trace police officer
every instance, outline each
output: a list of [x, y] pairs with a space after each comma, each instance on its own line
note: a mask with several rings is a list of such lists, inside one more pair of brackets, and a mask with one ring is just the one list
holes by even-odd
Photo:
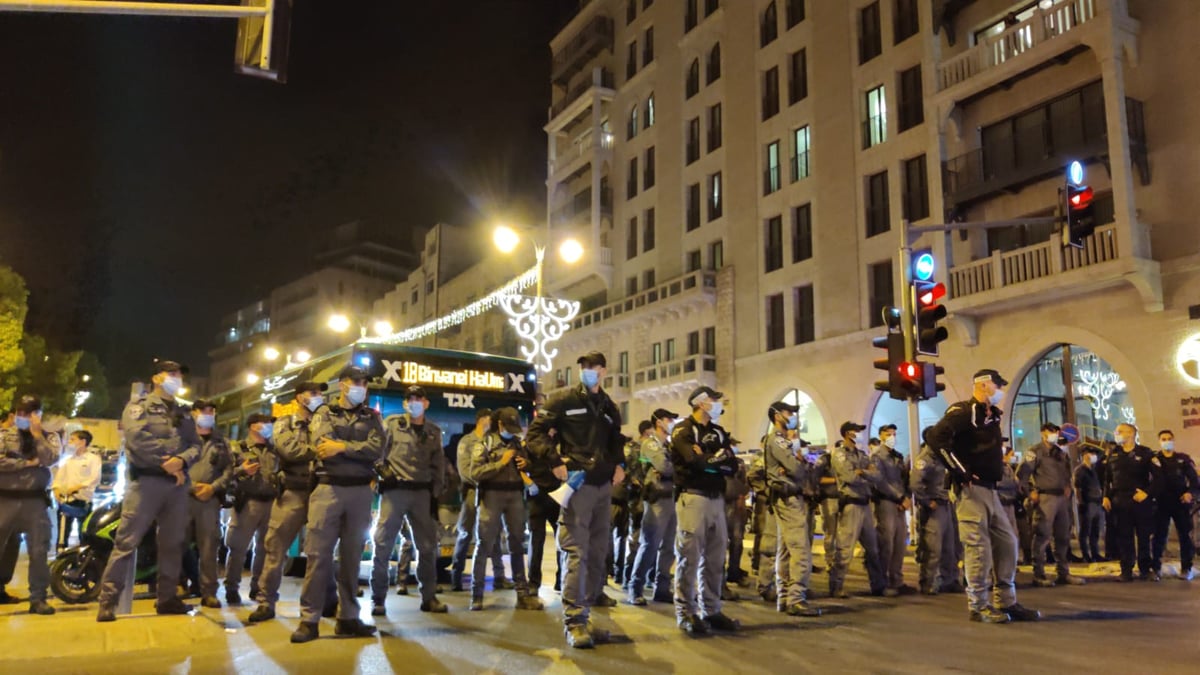
[[[463, 591], [462, 576], [465, 569], [468, 552], [475, 540], [477, 513], [477, 486], [470, 478], [472, 457], [469, 450], [464, 451], [464, 444], [474, 443], [468, 438], [474, 436], [481, 440], [490, 432], [492, 411], [486, 408], [476, 410], [476, 423], [473, 432], [462, 435], [457, 445], [455, 464], [461, 480], [462, 504], [456, 526], [456, 542], [452, 557], [451, 574], [451, 591], [458, 592]], [[497, 545], [489, 554], [491, 559], [494, 580], [493, 589], [512, 588], [504, 579], [505, 573], [498, 539]]]
[[864, 559], [872, 595], [882, 595], [886, 586], [880, 563], [877, 535], [870, 500], [872, 491], [880, 486], [880, 471], [871, 458], [864, 450], [868, 439], [863, 425], [848, 421], [841, 425], [842, 444], [833, 451], [831, 464], [836, 477], [839, 493], [838, 530], [834, 563], [830, 573], [830, 595], [837, 598], [850, 597], [843, 587], [855, 543], [860, 543], [864, 550]]
[[910, 486], [917, 506], [918, 528], [917, 560], [920, 565], [919, 578], [919, 592], [928, 595], [936, 595], [952, 585], [957, 585], [959, 577], [955, 530], [949, 492], [947, 470], [926, 441], [915, 459], [914, 470], [910, 478]]
[[564, 627], [568, 644], [577, 648], [588, 648], [607, 637], [606, 633], [589, 625], [590, 607], [606, 586], [605, 558], [611, 527], [611, 486], [624, 480], [623, 457], [624, 438], [620, 431], [622, 422], [619, 409], [601, 386], [606, 370], [606, 358], [601, 352], [590, 352], [576, 360], [580, 370], [580, 385], [552, 396], [530, 425], [527, 440], [530, 452], [553, 463], [553, 473], [559, 480], [567, 481], [569, 471], [583, 471], [583, 482], [561, 510], [558, 544], [566, 563], [562, 588]]
[[836, 555], [839, 511], [839, 505], [838, 501], [839, 493], [836, 476], [833, 469], [832, 462], [833, 451], [836, 447], [832, 449], [826, 447], [816, 461], [818, 480], [818, 495], [822, 524], [822, 544], [826, 572], [832, 577]]
[[[377, 466], [379, 476], [380, 510], [375, 532], [371, 585], [373, 601], [372, 615], [386, 616], [385, 602], [388, 586], [388, 561], [403, 521], [407, 519], [417, 554], [417, 580], [422, 599], [420, 609], [425, 612], [444, 613], [448, 608], [436, 598], [437, 523], [434, 516], [436, 498], [444, 491], [446, 459], [442, 449], [442, 430], [425, 416], [430, 402], [423, 387], [412, 385], [405, 392], [406, 414], [390, 416], [385, 422], [387, 444], [384, 457]], [[397, 576], [407, 576], [407, 565], [401, 564]]]
[[14, 426], [0, 429], [0, 546], [9, 541], [14, 547], [19, 545], [18, 535], [24, 533], [29, 559], [30, 614], [51, 615], [56, 612], [46, 601], [50, 575], [47, 561], [51, 534], [49, 487], [52, 479], [51, 468], [59, 461], [61, 444], [58, 435], [42, 428], [42, 404], [38, 397], [26, 394], [16, 403]]
[[710, 630], [737, 631], [741, 624], [721, 612], [722, 569], [725, 556], [727, 532], [723, 499], [724, 477], [736, 471], [736, 461], [729, 434], [718, 424], [726, 402], [722, 393], [701, 385], [687, 397], [693, 413], [677, 425], [672, 434], [671, 459], [673, 464], [677, 512], [675, 608], [678, 624], [683, 631], [693, 636]]
[[1154, 524], [1154, 497], [1161, 479], [1156, 479], [1160, 462], [1156, 464], [1153, 451], [1137, 443], [1137, 429], [1133, 424], [1123, 423], [1118, 425], [1114, 435], [1115, 446], [1107, 452], [1103, 508], [1112, 514], [1121, 567], [1120, 581], [1131, 581], [1135, 555], [1141, 577], [1157, 581], [1160, 577], [1153, 568], [1153, 558], [1150, 545]]
[[766, 602], [777, 602], [778, 596], [775, 587], [775, 562], [777, 554], [777, 526], [772, 504], [770, 504], [764, 457], [761, 453], [751, 463], [746, 475], [753, 494], [753, 529], [755, 534], [752, 553], [753, 561], [752, 565], [756, 582], [755, 589]]
[[516, 590], [518, 609], [541, 610], [541, 600], [530, 593], [525, 575], [523, 539], [526, 516], [524, 501], [524, 486], [521, 471], [528, 466], [528, 457], [521, 441], [522, 428], [517, 410], [511, 407], [502, 407], [493, 412], [492, 431], [482, 437], [473, 434], [464, 438], [460, 451], [469, 453], [471, 457], [469, 478], [476, 483], [478, 514], [476, 525], [476, 549], [472, 564], [470, 611], [482, 611], [487, 551], [495, 550], [503, 531], [507, 531], [512, 575]]
[[673, 497], [673, 466], [670, 462], [667, 445], [671, 430], [679, 415], [662, 408], [654, 410], [648, 422], [650, 427], [641, 444], [639, 457], [644, 473], [642, 495], [644, 510], [632, 577], [629, 583], [629, 603], [643, 607], [647, 603], [643, 595], [646, 585], [654, 584], [654, 602], [673, 602], [670, 571], [674, 560], [674, 543], [676, 528], [675, 503]]
[[189, 529], [196, 545], [201, 605], [210, 608], [221, 608], [221, 603], [216, 597], [218, 586], [218, 552], [221, 536], [220, 512], [224, 494], [232, 489], [234, 478], [234, 458], [228, 443], [215, 427], [216, 404], [206, 400], [196, 400], [192, 407], [192, 416], [200, 446], [199, 459], [187, 469], [191, 485], [189, 505]]
[[[526, 451], [529, 456], [529, 465], [527, 473], [534, 484], [526, 486], [529, 535], [527, 554], [530, 595], [536, 596], [542, 583], [542, 569], [546, 540], [546, 533], [548, 525], [557, 536], [560, 505], [549, 495], [563, 484], [554, 474], [551, 463], [536, 455], [527, 446]], [[553, 587], [556, 591], [561, 590], [562, 564], [561, 556], [554, 554], [556, 571]]]
[[[617, 585], [624, 587], [626, 582], [625, 575], [627, 544], [631, 527], [633, 503], [633, 491], [631, 487], [631, 471], [627, 471], [622, 481], [613, 485], [611, 497], [611, 515], [612, 531], [606, 561], [606, 566]], [[622, 465], [626, 467], [634, 466], [629, 461], [631, 441], [625, 443], [622, 453]], [[615, 605], [607, 595], [602, 593], [592, 606], [611, 606]]]
[[1015, 459], [1015, 453], [1011, 446], [1007, 437], [1002, 437], [1004, 458], [1003, 473], [1001, 480], [997, 482], [996, 490], [1005, 514], [1014, 528], [1018, 529], [1018, 522], [1017, 509], [1018, 505], [1024, 498], [1026, 491], [1017, 477], [1013, 463]]
[[1161, 430], [1158, 435], [1160, 450], [1155, 456], [1163, 483], [1157, 498], [1156, 521], [1153, 549], [1155, 572], [1161, 576], [1161, 562], [1171, 523], [1174, 523], [1179, 541], [1181, 566], [1179, 578], [1190, 581], [1194, 578], [1193, 566], [1194, 548], [1191, 513], [1193, 505], [1200, 496], [1200, 485], [1194, 463], [1190, 456], [1175, 451], [1174, 436], [1172, 430]]
[[265, 538], [269, 525], [273, 505], [278, 495], [278, 459], [271, 442], [273, 436], [275, 417], [261, 413], [253, 413], [246, 418], [247, 438], [234, 446], [235, 477], [234, 486], [234, 507], [226, 533], [227, 559], [224, 585], [226, 601], [230, 606], [241, 606], [242, 600], [239, 589], [247, 552], [252, 541], [254, 545], [254, 557], [251, 569], [250, 598], [260, 600], [260, 580], [265, 561]]
[[883, 593], [888, 597], [895, 597], [906, 589], [903, 580], [903, 562], [907, 547], [907, 522], [905, 515], [911, 507], [908, 488], [910, 478], [908, 460], [895, 449], [897, 441], [897, 427], [893, 423], [878, 427], [880, 444], [872, 450], [872, 459], [879, 470], [880, 476], [872, 495], [877, 532], [881, 570], [886, 586]]
[[736, 465], [734, 472], [726, 476], [724, 497], [726, 514], [728, 553], [727, 568], [722, 593], [723, 600], [736, 601], [740, 597], [728, 584], [740, 584], [747, 574], [740, 566], [743, 555], [745, 534], [749, 514], [746, 504], [746, 498], [749, 494], [748, 469], [743, 458], [738, 455], [740, 443], [736, 438], [731, 438], [731, 445], [735, 453]]
[[1072, 470], [1070, 458], [1065, 449], [1059, 446], [1060, 428], [1052, 423], [1044, 423], [1041, 428], [1042, 442], [1033, 448], [1033, 458], [1030, 469], [1030, 489], [1029, 500], [1033, 508], [1034, 533], [1033, 548], [1034, 586], [1053, 587], [1056, 581], [1048, 579], [1045, 574], [1046, 550], [1048, 542], [1053, 539], [1054, 553], [1057, 570], [1057, 583], [1079, 585], [1085, 583], [1082, 578], [1071, 576], [1069, 567], [1070, 535], [1072, 515]]
[[1103, 509], [1101, 505], [1103, 497], [1103, 486], [1096, 469], [1101, 449], [1091, 446], [1086, 446], [1081, 457], [1081, 462], [1074, 472], [1074, 486], [1078, 501], [1079, 517], [1079, 542], [1082, 556], [1085, 562], [1093, 563], [1102, 561], [1099, 550], [1099, 540], [1103, 519]]
[[1013, 620], [1032, 621], [1040, 618], [1040, 612], [1023, 607], [1016, 600], [1015, 577], [1017, 540], [1011, 524], [1004, 512], [994, 488], [1003, 475], [1003, 457], [1000, 404], [1006, 382], [996, 370], [985, 369], [976, 372], [973, 378], [973, 395], [971, 399], [951, 405], [942, 419], [930, 430], [927, 439], [931, 447], [949, 464], [958, 494], [957, 512], [960, 538], [963, 546], [970, 620], [988, 623], [1006, 623]]
[[820, 611], [809, 606], [807, 596], [811, 578], [812, 559], [809, 532], [809, 496], [814, 495], [817, 477], [816, 468], [801, 454], [803, 450], [799, 437], [789, 439], [789, 431], [797, 431], [799, 419], [797, 407], [783, 401], [778, 401], [770, 405], [767, 416], [771, 425], [769, 433], [763, 440], [763, 452], [765, 475], [770, 502], [777, 525], [776, 559], [771, 567], [776, 569], [777, 608], [793, 616], [820, 616]]
[[158, 361], [154, 367], [152, 393], [127, 403], [122, 419], [129, 480], [113, 549], [102, 578], [97, 622], [115, 621], [115, 605], [129, 575], [130, 558], [152, 525], [157, 525], [156, 539], [158, 576], [156, 610], [158, 614], [184, 614], [193, 609], [176, 597], [189, 512], [188, 468], [198, 460], [200, 449], [193, 422], [186, 407], [176, 401], [186, 369], [175, 361]]
[[[282, 491], [272, 509], [264, 544], [265, 560], [260, 578], [261, 595], [258, 605], [248, 618], [248, 622], [254, 623], [274, 618], [284, 564], [288, 561], [288, 550], [307, 521], [310, 495], [315, 485], [315, 477], [312, 472], [313, 464], [317, 458], [311, 428], [314, 413], [326, 403], [323, 394], [328, 388], [324, 382], [304, 381], [295, 386], [295, 413], [276, 419], [274, 432], [275, 449], [279, 462], [279, 483]], [[337, 603], [336, 581], [332, 565], [329, 564], [324, 617], [334, 617]]]
[[337, 583], [339, 599], [335, 636], [368, 637], [375, 634], [376, 626], [365, 624], [359, 619], [358, 574], [367, 531], [371, 522], [372, 491], [369, 486], [375, 477], [374, 465], [383, 455], [385, 433], [378, 412], [366, 405], [368, 372], [356, 366], [347, 366], [339, 376], [340, 397], [336, 402], [318, 410], [311, 423], [317, 461], [315, 472], [318, 483], [310, 496], [305, 553], [308, 562], [301, 594], [301, 622], [291, 638], [292, 643], [304, 643], [318, 638], [318, 623], [323, 611], [335, 544], [340, 540]]

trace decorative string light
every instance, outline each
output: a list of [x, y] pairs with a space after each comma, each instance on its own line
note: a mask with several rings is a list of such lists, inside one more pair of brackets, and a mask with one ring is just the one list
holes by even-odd
[[384, 344], [397, 344], [414, 341], [462, 324], [467, 320], [477, 316], [497, 306], [502, 299], [519, 293], [535, 284], [538, 276], [537, 267], [533, 267], [497, 290], [472, 303], [419, 326], [403, 330], [377, 340], [377, 342]]
[[537, 369], [544, 373], [551, 371], [553, 359], [558, 355], [558, 349], [551, 346], [560, 339], [580, 309], [580, 302], [565, 299], [516, 295], [509, 295], [501, 299], [501, 307], [507, 315], [519, 338], [526, 342], [520, 348], [521, 355]]

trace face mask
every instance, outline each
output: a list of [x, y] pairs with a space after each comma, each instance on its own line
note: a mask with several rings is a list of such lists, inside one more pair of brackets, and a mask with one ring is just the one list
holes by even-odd
[[258, 433], [262, 438], [266, 439], [270, 439], [273, 434], [273, 423], [263, 423], [258, 431]]
[[309, 398], [305, 407], [311, 412], [315, 412], [318, 408], [324, 404], [324, 396], [317, 395]]
[[714, 423], [718, 421], [723, 412], [723, 404], [718, 401], [712, 403], [712, 406], [709, 412], [710, 417]]
[[1119, 445], [1125, 444], [1126, 439], [1124, 434], [1118, 433], [1114, 433], [1114, 442]]
[[425, 412], [425, 404], [419, 401], [410, 401], [407, 406], [411, 416], [415, 418], [419, 418], [423, 416]]
[[83, 445], [79, 443], [70, 443], [68, 446], [68, 450], [73, 453], [78, 453], [83, 447]]
[[586, 388], [590, 389], [597, 386], [599, 382], [599, 372], [593, 369], [582, 369], [580, 372], [581, 381]]
[[215, 416], [210, 414], [201, 414], [196, 417], [196, 426], [203, 429], [211, 429], [215, 423]]
[[1087, 463], [1090, 465], [1095, 465], [1098, 460], [1097, 456], [1094, 454], [1089, 454], [1087, 457]]
[[502, 430], [500, 433], [501, 438], [505, 440], [511, 440], [514, 436], [513, 434], [507, 431]]
[[366, 399], [367, 391], [366, 387], [357, 385], [348, 387], [346, 395], [347, 400], [354, 406], [362, 404]]
[[787, 420], [786, 427], [789, 430], [796, 430], [798, 427], [798, 422], [799, 420], [798, 415], [794, 415]]
[[164, 392], [171, 396], [175, 396], [182, 387], [182, 382], [181, 378], [170, 376], [163, 379], [162, 386]]
[[1046, 438], [1046, 442], [1051, 445], [1057, 444], [1060, 436], [1056, 433], [1049, 433]]
[[894, 449], [896, 446], [896, 436], [891, 436], [883, 441], [883, 444], [890, 449]]
[[26, 431], [30, 429], [30, 419], [27, 417], [19, 417], [19, 416], [15, 418], [15, 425], [18, 430]]
[[678, 419], [674, 419], [669, 421], [667, 428], [668, 434], [672, 433], [681, 420]]
[[1002, 389], [997, 389], [989, 398], [990, 404], [994, 406], [999, 407], [1004, 399], [1005, 393]]
[[1168, 452], [1173, 452], [1174, 448], [1174, 441], [1164, 441], [1160, 444], [1162, 450]]

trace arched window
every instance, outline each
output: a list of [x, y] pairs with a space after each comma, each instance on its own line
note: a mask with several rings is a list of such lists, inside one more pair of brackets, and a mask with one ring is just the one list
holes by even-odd
[[652, 92], [648, 97], [645, 104], [646, 112], [644, 119], [644, 128], [649, 128], [653, 126], [655, 122], [655, 106], [654, 95]]
[[699, 63], [698, 59], [693, 59], [689, 67], [686, 82], [686, 98], [690, 98], [698, 93], [700, 82], [700, 76]]
[[627, 125], [627, 140], [636, 137], [638, 130], [638, 124], [639, 110], [636, 104], [631, 108]]
[[720, 43], [715, 43], [708, 55], [706, 70], [706, 84], [711, 84], [720, 78], [721, 74], [721, 60]]
[[777, 38], [778, 30], [778, 25], [776, 5], [773, 0], [766, 8], [762, 16], [760, 31], [760, 46], [765, 46], [771, 43]]

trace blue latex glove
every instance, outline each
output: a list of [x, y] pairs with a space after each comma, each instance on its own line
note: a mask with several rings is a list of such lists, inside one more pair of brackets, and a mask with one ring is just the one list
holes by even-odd
[[539, 493], [539, 489], [536, 483], [531, 483], [526, 489], [527, 494], [531, 497], [537, 496]]
[[583, 483], [585, 478], [585, 472], [581, 470], [574, 471], [569, 471], [566, 483], [572, 490], [578, 490]]

